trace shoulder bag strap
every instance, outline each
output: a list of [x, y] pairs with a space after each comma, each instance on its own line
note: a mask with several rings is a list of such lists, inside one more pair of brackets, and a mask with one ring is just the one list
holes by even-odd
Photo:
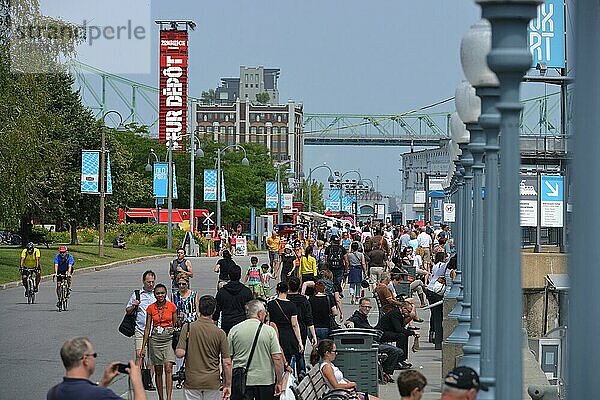
[[292, 324], [290, 319], [284, 311], [280, 304], [278, 299], [276, 299], [274, 300], [277, 305], [286, 319], [287, 319], [290, 324], [291, 326]]
[[253, 357], [253, 356], [257, 343], [260, 332], [263, 325], [263, 323], [261, 322], [259, 322], [259, 326], [257, 330], [249, 356], [248, 361], [246, 365], [246, 370], [248, 370]]
[[184, 359], [182, 365], [185, 365], [186, 359], [187, 361], [188, 349], [190, 333], [190, 322], [187, 322], [186, 339], [186, 343], [185, 354]]
[[[140, 301], [141, 297], [140, 296], [140, 290], [138, 289], [134, 291], [136, 299], [136, 300]], [[139, 305], [135, 306], [135, 311], [134, 315], [136, 315], [138, 311], [139, 307]]]

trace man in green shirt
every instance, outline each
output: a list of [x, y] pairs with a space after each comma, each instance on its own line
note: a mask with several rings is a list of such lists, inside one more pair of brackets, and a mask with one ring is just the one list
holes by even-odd
[[[247, 365], [253, 342], [259, 326], [264, 323], [267, 313], [264, 303], [259, 300], [252, 300], [245, 305], [248, 319], [234, 326], [230, 331], [228, 335], [229, 350], [233, 361], [233, 368], [247, 367], [247, 376], [246, 399], [267, 400], [279, 395], [282, 391], [282, 378], [284, 366], [284, 359], [275, 330], [270, 325], [263, 325], [259, 334], [255, 350], [250, 365]], [[232, 393], [232, 400], [239, 398], [240, 393]]]
[[[231, 390], [232, 364], [225, 332], [214, 324], [212, 319], [216, 306], [216, 300], [213, 296], [205, 295], [200, 298], [198, 310], [200, 315], [198, 320], [183, 326], [176, 352], [177, 357], [185, 357], [185, 376], [184, 391], [186, 400], [196, 399], [217, 400], [228, 398]], [[222, 395], [219, 389], [221, 384], [220, 379], [219, 361], [221, 361], [223, 373], [223, 388]], [[189, 338], [185, 343], [188, 331], [189, 329]]]

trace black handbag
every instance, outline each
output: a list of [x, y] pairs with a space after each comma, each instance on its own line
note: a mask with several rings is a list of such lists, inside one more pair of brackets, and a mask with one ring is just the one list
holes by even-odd
[[248, 369], [252, 360], [253, 356], [257, 343], [258, 339], [263, 323], [259, 323], [259, 326], [257, 330], [249, 356], [248, 361], [245, 367], [238, 367], [233, 369], [232, 374], [231, 400], [241, 400], [245, 398], [246, 391], [247, 377]]
[[150, 370], [145, 363], [146, 362], [143, 362], [141, 370], [142, 382], [145, 389], [146, 390], [153, 390], [154, 388], [152, 381]]
[[332, 330], [340, 329], [342, 327], [336, 322], [335, 317], [335, 316], [331, 314], [331, 311], [330, 311], [332, 307], [330, 298], [328, 295], [326, 296], [329, 308], [329, 314], [330, 324], [329, 329]]
[[[128, 337], [132, 337], [135, 333], [136, 321], [138, 306], [136, 306], [134, 312], [130, 313], [126, 313], [118, 328], [119, 332]], [[140, 299], [140, 290], [135, 290], [136, 299], [139, 301]]]

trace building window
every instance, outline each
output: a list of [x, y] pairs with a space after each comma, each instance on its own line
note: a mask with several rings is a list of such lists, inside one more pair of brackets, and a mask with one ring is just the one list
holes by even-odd
[[248, 88], [248, 84], [246, 82], [245, 87], [246, 88]]
[[257, 132], [257, 128], [253, 126], [251, 128], [251, 134], [256, 134]]
[[256, 121], [259, 122], [260, 122], [261, 119], [259, 115], [257, 113], [256, 116]]
[[274, 127], [272, 128], [273, 134], [278, 134], [279, 132], [279, 131], [278, 127]]
[[280, 114], [279, 116], [278, 114], [277, 118], [277, 122], [281, 122], [282, 119]]
[[213, 132], [213, 128], [210, 126], [206, 128], [206, 132], [208, 133], [212, 133]]
[[264, 135], [265, 131], [264, 132], [264, 127], [259, 127], [258, 130], [258, 134], [260, 135]]
[[287, 134], [287, 127], [282, 127], [281, 129], [281, 133], [283, 134]]
[[231, 135], [235, 134], [234, 133], [234, 128], [235, 127], [232, 126], [228, 127], [228, 133]]

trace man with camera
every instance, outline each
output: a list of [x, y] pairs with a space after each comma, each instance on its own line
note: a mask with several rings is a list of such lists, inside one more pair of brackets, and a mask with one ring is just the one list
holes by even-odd
[[[176, 351], [177, 357], [185, 357], [185, 367], [176, 372], [185, 376], [174, 376], [174, 380], [184, 379], [184, 391], [186, 400], [210, 400], [229, 399], [231, 388], [232, 364], [225, 332], [214, 324], [212, 318], [216, 308], [216, 299], [210, 295], [204, 295], [199, 300], [199, 320], [183, 325]], [[221, 383], [219, 365], [220, 359], [223, 372], [223, 388], [222, 395], [219, 389]]]
[[47, 400], [77, 400], [81, 399], [92, 400], [100, 399], [105, 400], [120, 400], [122, 399], [107, 387], [119, 373], [129, 374], [134, 400], [145, 400], [146, 396], [142, 382], [140, 367], [132, 359], [127, 365], [116, 362], [111, 363], [105, 368], [103, 378], [97, 383], [93, 383], [89, 379], [96, 369], [96, 359], [98, 355], [89, 340], [83, 336], [66, 340], [60, 351], [61, 358], [66, 370], [66, 374], [61, 383], [53, 387], [48, 391]]

